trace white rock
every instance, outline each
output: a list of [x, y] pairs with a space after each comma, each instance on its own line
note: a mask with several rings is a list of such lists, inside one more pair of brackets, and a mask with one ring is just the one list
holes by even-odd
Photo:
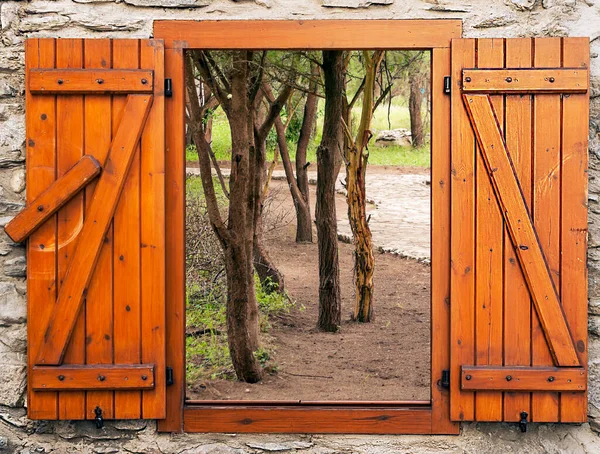
[[408, 129], [398, 128], [400, 129], [388, 130], [383, 130], [378, 132], [376, 136], [375, 141], [380, 145], [387, 145], [410, 146], [412, 143], [411, 137], [411, 133]]
[[21, 401], [26, 388], [26, 365], [18, 365], [4, 364], [0, 366], [0, 404], [11, 407], [17, 406]]
[[11, 177], [10, 182], [11, 189], [16, 193], [21, 193], [25, 189], [26, 179], [26, 174], [24, 168], [14, 169]]
[[8, 325], [11, 324], [24, 323], [26, 319], [26, 304], [24, 298], [19, 295], [13, 282], [0, 282], [0, 324], [4, 324]]
[[390, 5], [394, 3], [394, 0], [323, 0], [322, 5], [324, 7], [354, 8], [364, 8], [368, 7], [372, 5]]

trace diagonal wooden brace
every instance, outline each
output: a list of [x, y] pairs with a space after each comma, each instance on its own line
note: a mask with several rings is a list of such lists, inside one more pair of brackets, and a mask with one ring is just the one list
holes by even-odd
[[464, 94], [463, 99], [485, 163], [520, 263], [550, 350], [557, 366], [579, 366], [580, 364], [574, 345], [547, 263], [534, 227], [508, 151], [489, 95], [478, 95]]
[[151, 95], [129, 95], [119, 127], [110, 148], [105, 164], [79, 237], [75, 251], [71, 259], [55, 305], [46, 328], [36, 361], [36, 365], [57, 365], [61, 364], [89, 285], [101, 248], [119, 199], [153, 99]]
[[12, 220], [5, 227], [5, 231], [10, 238], [17, 243], [23, 241], [28, 237], [49, 218], [78, 193], [83, 188], [95, 179], [101, 171], [101, 166], [93, 156], [84, 156], [61, 178], [54, 182], [51, 186], [32, 202]]

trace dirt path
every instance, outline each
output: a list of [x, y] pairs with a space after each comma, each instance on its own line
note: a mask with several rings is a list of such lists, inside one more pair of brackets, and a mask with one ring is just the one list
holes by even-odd
[[[215, 380], [194, 384], [188, 392], [189, 399], [262, 400], [382, 400], [429, 400], [430, 309], [430, 269], [428, 265], [389, 254], [376, 254], [376, 289], [375, 322], [368, 324], [357, 324], [349, 321], [354, 301], [352, 279], [352, 248], [351, 244], [339, 243], [343, 306], [343, 323], [340, 334], [320, 333], [314, 329], [318, 312], [318, 261], [316, 244], [298, 244], [294, 243], [295, 227], [293, 222], [268, 233], [268, 249], [275, 262], [285, 276], [286, 288], [296, 305], [291, 313], [272, 321], [272, 328], [269, 333], [276, 348], [274, 360], [278, 368], [277, 374], [267, 375], [261, 383], [253, 385], [233, 381]], [[293, 221], [292, 203], [285, 182], [278, 181], [273, 184], [272, 214], [280, 218], [287, 213]], [[337, 212], [346, 208], [343, 196], [338, 196]]]

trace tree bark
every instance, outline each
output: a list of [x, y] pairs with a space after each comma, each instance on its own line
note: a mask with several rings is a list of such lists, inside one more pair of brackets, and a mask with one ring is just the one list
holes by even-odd
[[366, 172], [368, 161], [367, 145], [371, 137], [370, 127], [373, 111], [375, 82], [377, 71], [383, 55], [382, 51], [377, 51], [371, 56], [369, 51], [363, 51], [365, 68], [365, 79], [361, 117], [356, 140], [352, 138], [350, 129], [346, 129], [346, 137], [349, 145], [346, 151], [346, 181], [348, 212], [349, 221], [353, 235], [354, 251], [354, 259], [355, 308], [353, 319], [360, 322], [370, 322], [373, 317], [373, 290], [374, 260], [372, 238], [366, 215]]
[[253, 251], [254, 199], [248, 182], [252, 180], [251, 151], [253, 147], [252, 138], [252, 129], [247, 126], [251, 113], [248, 108], [247, 95], [248, 62], [246, 52], [235, 52], [231, 79], [232, 95], [226, 110], [229, 120], [232, 138], [232, 166], [230, 182], [231, 195], [227, 225], [222, 220], [214, 189], [211, 167], [210, 146], [205, 137], [193, 74], [191, 60], [186, 59], [186, 83], [191, 102], [191, 125], [198, 152], [201, 176], [210, 221], [224, 251], [227, 280], [226, 320], [229, 350], [236, 376], [241, 380], [252, 383], [259, 381], [262, 376], [262, 368], [253, 353], [259, 348], [259, 315], [254, 286], [252, 255]]
[[423, 75], [417, 70], [411, 70], [409, 73], [409, 84], [410, 88], [409, 99], [409, 110], [411, 127], [412, 147], [417, 148], [423, 146], [425, 143], [425, 139], [422, 114], [422, 108], [424, 96], [422, 92], [423, 84]]
[[335, 201], [335, 184], [344, 143], [343, 129], [341, 120], [344, 114], [345, 82], [345, 76], [344, 55], [343, 51], [323, 51], [323, 70], [325, 82], [325, 113], [322, 140], [317, 150], [317, 182], [316, 219], [318, 242], [319, 264], [319, 313], [317, 325], [319, 330], [333, 332], [338, 331], [341, 323], [341, 299], [337, 231], [337, 221]]

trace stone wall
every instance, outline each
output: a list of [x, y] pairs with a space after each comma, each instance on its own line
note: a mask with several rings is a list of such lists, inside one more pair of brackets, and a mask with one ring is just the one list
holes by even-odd
[[410, 452], [600, 452], [600, 442], [597, 433], [600, 429], [600, 95], [600, 0], [238, 0], [48, 0], [0, 1], [0, 227], [23, 207], [25, 190], [24, 71], [24, 38], [37, 36], [66, 37], [150, 37], [153, 19], [269, 19], [378, 18], [395, 19], [418, 18], [462, 18], [465, 37], [572, 36], [589, 36], [592, 41], [592, 78], [590, 136], [590, 243], [589, 256], [590, 286], [590, 362], [589, 405], [590, 423], [580, 426], [558, 425], [532, 425], [528, 434], [520, 434], [514, 424], [466, 424], [458, 437], [403, 436], [399, 437], [316, 436], [156, 435], [154, 422], [131, 421], [111, 423], [100, 432], [89, 423], [52, 423], [28, 421], [25, 416], [26, 354], [26, 297], [24, 248], [12, 242], [0, 232], [0, 452], [78, 452], [113, 453], [117, 452], [196, 453], [237, 453], [275, 451], [298, 451], [310, 453], [359, 452], [363, 453]]

